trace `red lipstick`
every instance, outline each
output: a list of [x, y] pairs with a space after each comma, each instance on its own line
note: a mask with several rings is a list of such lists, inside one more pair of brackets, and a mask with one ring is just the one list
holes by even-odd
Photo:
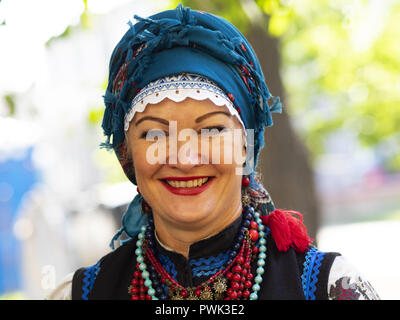
[[[197, 195], [201, 193], [207, 189], [211, 184], [213, 179], [213, 177], [205, 176], [195, 176], [191, 177], [167, 177], [161, 180], [160, 180], [162, 184], [166, 189], [175, 194], [179, 195], [190, 196]], [[201, 178], [209, 178], [209, 180], [202, 185], [197, 187], [175, 187], [167, 183], [165, 180], [185, 181], [199, 179]]]
[[209, 176], [192, 176], [188, 177], [166, 177], [161, 180], [169, 180], [184, 181], [193, 180], [203, 178], [212, 178]]

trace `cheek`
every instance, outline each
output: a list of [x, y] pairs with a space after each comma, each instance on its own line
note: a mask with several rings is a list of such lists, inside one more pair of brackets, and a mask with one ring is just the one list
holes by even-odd
[[220, 174], [219, 179], [219, 183], [216, 190], [215, 194], [223, 201], [227, 203], [232, 203], [233, 199], [237, 199], [237, 197], [241, 197], [242, 175], [237, 174], [236, 170], [237, 166], [224, 164], [219, 165], [215, 165], [215, 167]]
[[137, 143], [132, 149], [132, 156], [135, 173], [137, 182], [143, 189], [147, 183], [148, 184], [149, 180], [159, 168], [159, 165], [150, 163], [147, 158], [147, 146], [140, 144], [142, 143]]
[[202, 140], [203, 148], [202, 150], [208, 150], [208, 155], [209, 163], [214, 164], [220, 164], [225, 166], [227, 170], [236, 170], [234, 169], [242, 166], [246, 159], [246, 154], [242, 138], [240, 134], [235, 137], [235, 133], [228, 132], [209, 139], [210, 140]]

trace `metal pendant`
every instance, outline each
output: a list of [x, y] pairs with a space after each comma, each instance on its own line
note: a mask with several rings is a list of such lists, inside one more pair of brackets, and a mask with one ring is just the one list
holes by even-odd
[[200, 295], [200, 299], [203, 300], [213, 300], [213, 295], [212, 291], [211, 291], [209, 286], [205, 286], [203, 290]]
[[216, 292], [214, 293], [220, 294], [224, 293], [227, 289], [227, 280], [221, 275], [216, 278], [214, 283], [213, 286], [213, 290]]

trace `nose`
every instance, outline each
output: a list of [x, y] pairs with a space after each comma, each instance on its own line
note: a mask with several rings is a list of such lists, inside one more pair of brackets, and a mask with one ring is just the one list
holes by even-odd
[[201, 152], [198, 141], [197, 135], [190, 134], [185, 136], [190, 138], [188, 139], [178, 139], [178, 141], [170, 141], [169, 144], [168, 157], [167, 161], [168, 165], [181, 171], [188, 172], [194, 168], [202, 164], [202, 157]]

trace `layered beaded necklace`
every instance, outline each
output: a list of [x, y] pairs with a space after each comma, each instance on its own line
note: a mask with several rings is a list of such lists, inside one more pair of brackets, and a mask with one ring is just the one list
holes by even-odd
[[[137, 239], [135, 252], [137, 262], [135, 271], [128, 291], [132, 300], [205, 300], [257, 300], [264, 270], [266, 255], [266, 237], [269, 231], [263, 224], [259, 214], [252, 206], [244, 204], [242, 224], [236, 237], [233, 249], [225, 267], [217, 272], [203, 283], [195, 287], [183, 287], [167, 272], [160, 262], [155, 253], [154, 222], [150, 214], [148, 225], [142, 227]], [[252, 275], [251, 266], [252, 260], [257, 260], [256, 276]]]

